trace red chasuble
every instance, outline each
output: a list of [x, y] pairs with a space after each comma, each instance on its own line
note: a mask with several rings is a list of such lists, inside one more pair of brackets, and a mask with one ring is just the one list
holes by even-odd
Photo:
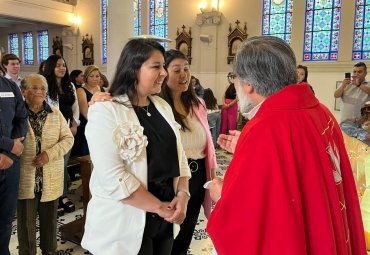
[[308, 85], [291, 85], [266, 99], [253, 119], [247, 123], [241, 134], [232, 160], [226, 173], [221, 197], [210, 216], [207, 229], [219, 255], [236, 255], [245, 254], [268, 255], [274, 254], [295, 255], [327, 255], [350, 254], [357, 255], [366, 254], [364, 234], [357, 193], [351, 168], [340, 129], [335, 119], [328, 109], [317, 100]]

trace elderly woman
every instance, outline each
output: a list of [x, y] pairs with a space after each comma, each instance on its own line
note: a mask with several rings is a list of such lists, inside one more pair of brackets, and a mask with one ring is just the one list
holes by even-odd
[[40, 229], [40, 247], [43, 254], [56, 254], [57, 242], [56, 238], [58, 197], [59, 198], [63, 191], [64, 155], [71, 149], [73, 142], [73, 136], [62, 113], [56, 108], [49, 106], [45, 101], [48, 88], [46, 80], [44, 77], [38, 74], [30, 74], [22, 81], [21, 86], [29, 116], [29, 128], [28, 133], [24, 141], [24, 149], [20, 164], [21, 164], [19, 191], [17, 210], [19, 254], [36, 254], [36, 220], [37, 214], [39, 215]]

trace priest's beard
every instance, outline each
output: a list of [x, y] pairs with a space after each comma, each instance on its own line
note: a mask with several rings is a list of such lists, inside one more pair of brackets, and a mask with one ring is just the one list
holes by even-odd
[[243, 115], [246, 113], [247, 113], [254, 107], [251, 102], [247, 95], [244, 94], [242, 89], [241, 86], [247, 86], [245, 85], [238, 85], [240, 86], [236, 86], [236, 88], [238, 99], [239, 112]]

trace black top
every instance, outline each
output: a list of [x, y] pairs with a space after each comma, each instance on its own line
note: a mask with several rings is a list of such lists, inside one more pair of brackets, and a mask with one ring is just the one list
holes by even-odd
[[[142, 107], [134, 106], [134, 109], [141, 125], [144, 129], [143, 133], [148, 137], [148, 144], [146, 148], [148, 167], [148, 190], [156, 197], [163, 201], [170, 201], [174, 198], [173, 182], [173, 178], [179, 176], [180, 174], [177, 149], [176, 137], [171, 127], [164, 118], [158, 111], [151, 101], [148, 107]], [[147, 116], [149, 112], [151, 116]]]
[[68, 122], [69, 120], [70, 126], [72, 126], [73, 118], [73, 113], [72, 106], [74, 103], [76, 99], [74, 94], [74, 90], [71, 84], [70, 87], [62, 94], [58, 94], [59, 105], [59, 109], [67, 121]]
[[227, 89], [225, 93], [225, 99], [236, 99], [236, 91], [235, 87], [233, 83], [231, 83]]

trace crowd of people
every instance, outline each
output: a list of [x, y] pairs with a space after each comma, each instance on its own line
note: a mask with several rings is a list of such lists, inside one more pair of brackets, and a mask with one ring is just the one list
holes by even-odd
[[[211, 89], [203, 89], [198, 79], [191, 75], [190, 66], [186, 56], [178, 50], [166, 50], [157, 41], [150, 39], [131, 39], [122, 49], [110, 87], [97, 66], [88, 66], [84, 71], [74, 70], [69, 74], [65, 60], [60, 55], [52, 55], [40, 66], [39, 74], [29, 74], [23, 79], [19, 76], [20, 62], [17, 56], [10, 54], [3, 55], [4, 76], [0, 78], [0, 254], [7, 255], [13, 217], [17, 208], [19, 254], [36, 254], [36, 218], [38, 214], [40, 223], [40, 247], [43, 254], [58, 254], [56, 239], [58, 207], [70, 212], [76, 208], [68, 198], [68, 176], [67, 165], [70, 156], [90, 155], [94, 167], [89, 185], [92, 196], [88, 204], [84, 234], [81, 245], [95, 255], [107, 254], [146, 255], [187, 255], [202, 204], [208, 221], [207, 229], [218, 255], [241, 254], [366, 254], [364, 232], [354, 180], [340, 127], [328, 109], [319, 102], [307, 81], [308, 71], [305, 66], [297, 66], [295, 56], [289, 45], [279, 38], [270, 36], [258, 36], [244, 40], [236, 54], [234, 72], [227, 74], [228, 84], [220, 108]], [[343, 99], [342, 121], [368, 121], [368, 107], [363, 107], [369, 96], [370, 89], [365, 79], [366, 64], [357, 63], [350, 78], [346, 78], [334, 95]], [[223, 179], [216, 176], [216, 145], [234, 155]], [[248, 121], [242, 131], [235, 131], [239, 111]], [[175, 231], [174, 224], [179, 225], [179, 231]]]

